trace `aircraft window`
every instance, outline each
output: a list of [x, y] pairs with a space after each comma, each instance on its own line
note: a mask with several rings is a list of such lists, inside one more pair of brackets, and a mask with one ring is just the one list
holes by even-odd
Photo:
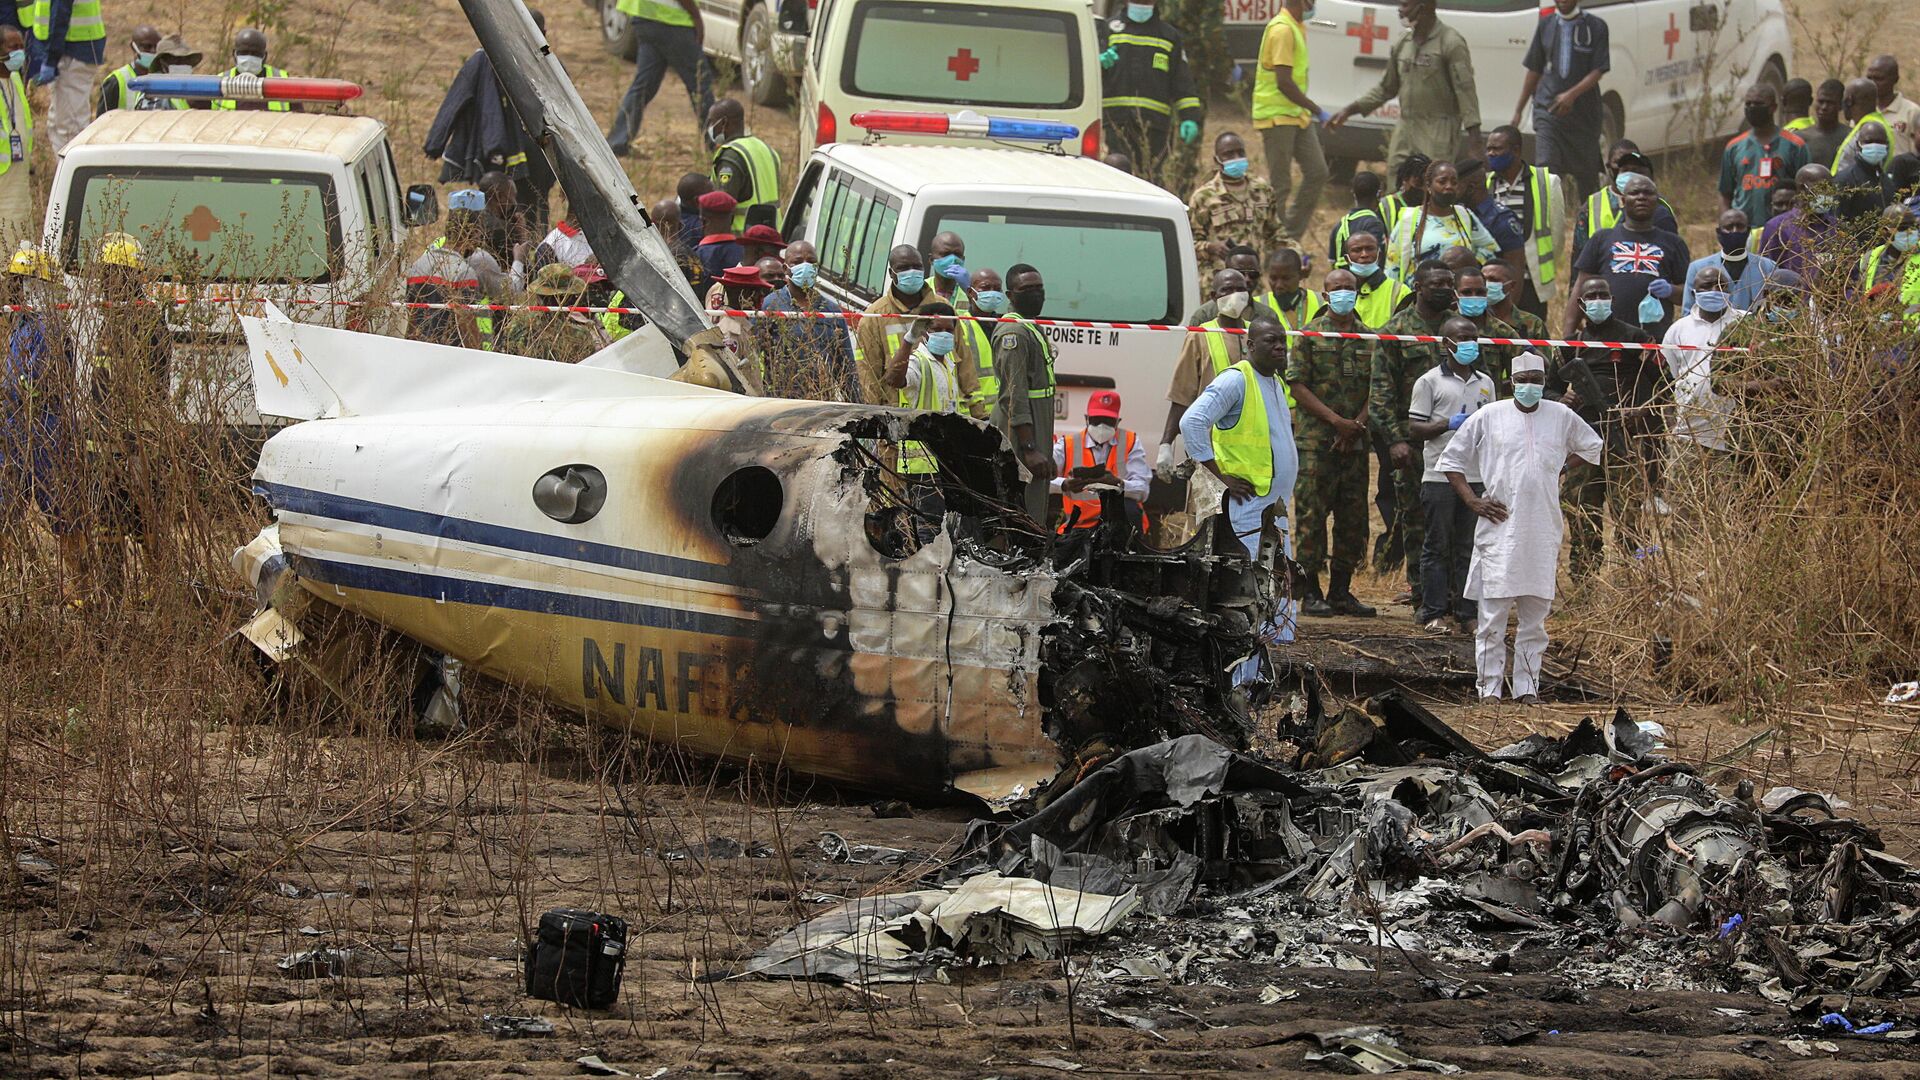
[[534, 482], [531, 496], [538, 508], [552, 519], [568, 524], [579, 524], [592, 519], [603, 508], [608, 492], [605, 476], [597, 468], [582, 464], [571, 464], [546, 472]]
[[764, 540], [773, 530], [783, 509], [784, 495], [780, 481], [772, 471], [760, 466], [749, 466], [735, 472], [722, 481], [713, 496], [712, 515], [714, 523], [730, 543], [745, 546]]

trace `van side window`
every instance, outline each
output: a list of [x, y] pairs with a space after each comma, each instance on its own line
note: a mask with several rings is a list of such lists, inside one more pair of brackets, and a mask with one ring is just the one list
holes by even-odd
[[835, 0], [822, 0], [819, 11], [813, 22], [810, 42], [812, 49], [812, 64], [816, 69], [821, 65], [826, 34], [822, 32], [828, 24]]
[[362, 238], [370, 247], [372, 253], [376, 258], [384, 252], [384, 238], [377, 223], [377, 201], [369, 175], [368, 163], [363, 160], [354, 170], [362, 201], [362, 231], [366, 234]]
[[812, 221], [814, 204], [820, 179], [824, 171], [823, 165], [816, 163], [808, 167], [794, 188], [781, 234], [787, 238], [798, 239], [805, 237]]
[[363, 165], [368, 183], [373, 211], [369, 226], [373, 233], [373, 251], [377, 257], [386, 254], [391, 245], [394, 232], [393, 210], [397, 200], [395, 189], [389, 185], [387, 175], [387, 151], [383, 146], [364, 161]]
[[869, 183], [836, 171], [828, 180], [821, 210], [823, 225], [819, 246], [820, 270], [837, 284], [877, 294], [885, 280], [887, 255], [901, 213], [901, 203], [895, 196], [879, 191]]

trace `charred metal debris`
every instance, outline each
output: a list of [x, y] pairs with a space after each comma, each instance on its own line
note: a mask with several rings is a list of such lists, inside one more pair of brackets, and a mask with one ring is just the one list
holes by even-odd
[[[1622, 709], [1606, 724], [1589, 719], [1564, 738], [1536, 735], [1486, 754], [1397, 690], [1302, 725], [1303, 749], [1284, 767], [1191, 734], [1122, 754], [1020, 822], [976, 821], [953, 856], [914, 893], [860, 899], [807, 922], [752, 957], [743, 974], [849, 980], [923, 979], [948, 967], [1057, 956], [1071, 948], [1098, 983], [1231, 982], [1232, 965], [1373, 970], [1380, 955], [1405, 956], [1434, 997], [1476, 996], [1507, 970], [1556, 971], [1572, 986], [1609, 983], [1634, 989], [1753, 990], [1808, 1016], [1873, 1014], [1871, 1001], [1914, 994], [1920, 970], [1920, 871], [1882, 850], [1878, 835], [1820, 795], [1783, 788], [1757, 794], [1749, 781], [1724, 792], [1687, 765], [1661, 760], [1658, 725], [1637, 724]], [[983, 889], [1009, 900], [997, 909], [978, 903]]]
[[[1257, 633], [1274, 612], [1279, 583], [1273, 573], [1249, 559], [1220, 516], [1206, 521], [1188, 542], [1170, 551], [1150, 549], [1122, 511], [1119, 492], [1104, 492], [1101, 525], [1050, 538], [1023, 512], [1017, 464], [996, 431], [958, 416], [920, 413], [906, 419], [868, 415], [846, 425], [847, 443], [836, 455], [849, 483], [859, 483], [868, 494], [867, 536], [884, 554], [903, 559], [943, 527], [959, 555], [1005, 572], [1050, 577], [1056, 621], [1041, 633], [1039, 693], [1047, 734], [1060, 748], [1071, 772], [1124, 750], [1187, 734], [1203, 734], [1226, 746], [1245, 747], [1253, 730], [1253, 713], [1268, 700], [1273, 680], [1265, 664], [1260, 679], [1234, 686], [1230, 674], [1241, 660], [1266, 651]], [[922, 493], [904, 492], [876, 447], [903, 438], [924, 443], [933, 453], [939, 468]]]

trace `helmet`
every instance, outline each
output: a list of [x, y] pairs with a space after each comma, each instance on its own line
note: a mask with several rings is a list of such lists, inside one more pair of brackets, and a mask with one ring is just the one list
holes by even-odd
[[137, 270], [143, 268], [142, 247], [138, 240], [129, 234], [122, 232], [112, 232], [104, 235], [101, 240], [99, 252], [99, 261], [105, 265], [119, 266]]
[[28, 242], [23, 242], [20, 247], [12, 256], [8, 270], [10, 274], [32, 277], [51, 282], [54, 277], [52, 260], [45, 251]]

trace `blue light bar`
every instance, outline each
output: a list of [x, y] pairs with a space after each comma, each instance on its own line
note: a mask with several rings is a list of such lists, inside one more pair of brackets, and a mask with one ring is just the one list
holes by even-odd
[[998, 117], [990, 117], [987, 124], [987, 137], [998, 139], [1055, 142], [1065, 142], [1077, 138], [1080, 132], [1076, 125], [1052, 122]]
[[269, 101], [346, 101], [360, 96], [363, 88], [345, 80], [280, 77], [265, 78], [248, 75], [225, 76], [211, 75], [146, 75], [134, 77], [129, 84], [132, 90], [149, 96], [200, 99], [264, 100]]

